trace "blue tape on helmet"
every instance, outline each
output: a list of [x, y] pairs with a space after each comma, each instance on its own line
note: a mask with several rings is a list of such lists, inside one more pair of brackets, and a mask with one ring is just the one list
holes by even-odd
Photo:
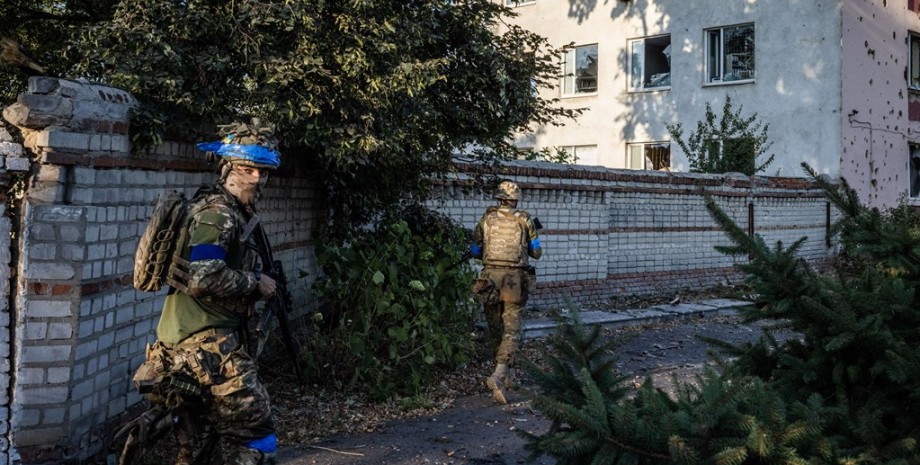
[[277, 168], [280, 166], [280, 155], [278, 152], [257, 144], [244, 145], [227, 143], [221, 141], [203, 142], [195, 145], [199, 150], [207, 152], [213, 152], [219, 156], [225, 156], [237, 158]]
[[250, 441], [245, 444], [245, 447], [257, 450], [263, 453], [275, 453], [277, 449], [277, 438], [276, 433], [272, 433], [263, 438]]

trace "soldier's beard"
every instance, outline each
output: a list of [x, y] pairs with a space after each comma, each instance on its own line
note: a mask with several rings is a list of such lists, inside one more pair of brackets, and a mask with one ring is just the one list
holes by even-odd
[[228, 173], [224, 186], [228, 192], [239, 200], [243, 205], [254, 206], [261, 196], [264, 183], [267, 179], [266, 177], [261, 178], [261, 182], [259, 176], [251, 176], [234, 169]]

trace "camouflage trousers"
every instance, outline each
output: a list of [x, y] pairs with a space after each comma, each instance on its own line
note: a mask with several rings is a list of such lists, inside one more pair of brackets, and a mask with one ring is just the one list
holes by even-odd
[[522, 336], [522, 311], [526, 303], [528, 295], [528, 289], [525, 271], [519, 269], [487, 268], [482, 271], [479, 278], [486, 281], [485, 287], [490, 288], [486, 293], [481, 293], [486, 321], [488, 326], [490, 344], [495, 353], [496, 363], [514, 366], [515, 356]]
[[[258, 376], [256, 363], [243, 348], [237, 333], [218, 330], [207, 330], [196, 334], [171, 347], [157, 343], [161, 350], [156, 352], [165, 358], [167, 378], [171, 375], [193, 380], [202, 391], [200, 396], [182, 401], [173, 413], [178, 420], [176, 427], [179, 447], [176, 465], [202, 465], [210, 463], [219, 446], [225, 464], [240, 465], [267, 465], [275, 463], [275, 433], [268, 395]], [[147, 396], [153, 402], [163, 402], [163, 397]]]

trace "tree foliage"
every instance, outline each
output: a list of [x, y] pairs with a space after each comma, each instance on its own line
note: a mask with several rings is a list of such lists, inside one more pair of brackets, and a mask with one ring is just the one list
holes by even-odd
[[773, 160], [775, 156], [771, 155], [760, 165], [757, 161], [773, 143], [768, 141], [767, 133], [769, 126], [758, 121], [756, 113], [748, 117], [741, 116], [742, 106], [733, 112], [733, 104], [730, 96], [726, 96], [721, 116], [718, 120], [709, 103], [706, 103], [706, 114], [703, 120], [697, 122], [697, 128], [684, 139], [684, 129], [681, 123], [666, 125], [672, 138], [680, 147], [688, 158], [691, 172], [710, 173], [719, 173], [736, 172], [751, 175], [763, 172]]
[[[472, 162], [488, 163], [519, 156], [510, 136], [533, 125], [549, 124], [574, 113], [539, 97], [533, 88], [557, 83], [559, 54], [540, 37], [503, 21], [512, 11], [491, 0], [311, 0], [301, 1], [235, 0], [75, 0], [63, 2], [11, 0], [1, 8], [3, 24], [12, 25], [9, 33], [34, 49], [37, 60], [47, 62], [59, 75], [102, 81], [131, 91], [142, 103], [133, 132], [137, 144], [156, 144], [165, 135], [203, 138], [211, 126], [244, 113], [277, 125], [285, 159], [310, 159], [329, 194], [332, 232], [342, 236], [383, 210], [426, 194], [430, 178], [449, 171], [453, 154], [462, 150]], [[5, 97], [13, 97], [17, 90], [6, 89]]]
[[[845, 261], [829, 273], [816, 273], [796, 254], [802, 242], [769, 246], [760, 236], [749, 237], [711, 199], [706, 206], [734, 243], [721, 251], [751, 257], [742, 267], [757, 299], [741, 313], [748, 321], [769, 320], [775, 323], [757, 343], [736, 347], [721, 343], [736, 359], [721, 364], [722, 372], [706, 372], [694, 386], [682, 385], [675, 400], [647, 384], [633, 397], [624, 397], [615, 386], [606, 388], [592, 376], [581, 375], [579, 387], [586, 393], [600, 389], [603, 404], [556, 396], [557, 383], [588, 367], [595, 356], [589, 348], [574, 356], [565, 353], [551, 364], [552, 372], [539, 377], [540, 390], [534, 394], [538, 404], [554, 423], [548, 434], [531, 439], [534, 450], [561, 458], [559, 463], [816, 464], [920, 464], [920, 413], [917, 402], [920, 397], [920, 303], [917, 292], [920, 281], [920, 214], [906, 205], [885, 212], [863, 206], [845, 181], [833, 186], [805, 166], [843, 216], [830, 233], [839, 235]], [[791, 329], [802, 336], [781, 342], [770, 333], [777, 328]]]

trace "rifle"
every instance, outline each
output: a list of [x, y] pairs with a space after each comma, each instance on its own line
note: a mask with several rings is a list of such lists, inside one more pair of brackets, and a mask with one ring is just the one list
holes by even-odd
[[303, 370], [300, 359], [300, 349], [293, 336], [288, 314], [293, 311], [292, 299], [287, 286], [287, 279], [280, 261], [274, 259], [269, 241], [261, 223], [259, 221], [254, 231], [258, 252], [262, 263], [263, 273], [273, 278], [276, 282], [276, 294], [266, 302], [265, 307], [255, 327], [255, 339], [258, 345], [253, 355], [257, 357], [261, 350], [265, 340], [272, 315], [277, 317], [282, 336], [283, 342], [289, 354], [293, 359], [297, 378], [301, 383], [305, 382]]
[[146, 450], [153, 446], [158, 440], [172, 429], [175, 423], [171, 409], [158, 405], [154, 405], [138, 417], [122, 426], [114, 435], [114, 440], [117, 444], [124, 437], [124, 444], [117, 461], [118, 465], [132, 465], [140, 463], [140, 459]]

